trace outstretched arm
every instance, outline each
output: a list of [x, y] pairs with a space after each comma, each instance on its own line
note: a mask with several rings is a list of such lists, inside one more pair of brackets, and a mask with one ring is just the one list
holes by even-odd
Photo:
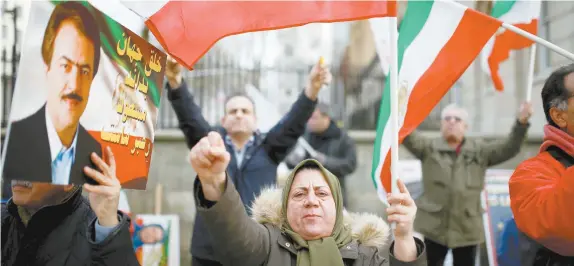
[[220, 198], [217, 202], [206, 200], [202, 190], [201, 184], [197, 178], [194, 189], [198, 213], [198, 218], [203, 220], [214, 244], [223, 255], [222, 258], [229, 260], [226, 262], [236, 262], [240, 261], [247, 265], [262, 265], [269, 255], [270, 249], [270, 237], [268, 229], [262, 225], [249, 218], [243, 205], [241, 199], [232, 182], [231, 183], [226, 177], [224, 186], [225, 188]]
[[190, 163], [198, 175], [194, 188], [198, 213], [198, 219], [203, 219], [212, 240], [221, 255], [222, 264], [226, 265], [241, 262], [242, 265], [262, 265], [268, 257], [270, 250], [270, 238], [269, 231], [263, 226], [249, 218], [243, 205], [241, 199], [232, 182], [229, 181], [226, 171], [231, 156], [226, 150], [223, 140], [218, 133], [210, 132], [207, 137], [201, 139], [190, 151]]
[[426, 151], [430, 144], [430, 140], [419, 133], [413, 131], [411, 134], [410, 134], [404, 139], [402, 144], [408, 149], [417, 159], [422, 160]]
[[167, 82], [166, 86], [168, 99], [171, 103], [177, 117], [179, 124], [179, 126], [185, 136], [186, 142], [190, 150], [202, 137], [206, 136], [211, 128], [209, 124], [202, 115], [201, 109], [194, 101], [193, 97], [189, 91], [181, 73], [182, 68], [174, 59], [168, 58], [166, 65], [166, 69], [165, 73]]
[[524, 124], [518, 121], [514, 125], [512, 130], [510, 134], [504, 140], [496, 141], [491, 143], [485, 144], [482, 148], [482, 152], [485, 157], [487, 161], [488, 166], [496, 165], [508, 160], [515, 156], [519, 153], [526, 136], [527, 131], [530, 125], [527, 123]]
[[323, 65], [320, 60], [312, 69], [309, 76], [306, 88], [293, 105], [288, 113], [282, 118], [280, 122], [269, 131], [264, 142], [264, 147], [269, 155], [277, 164], [284, 160], [293, 146], [297, 143], [297, 139], [304, 133], [306, 124], [314, 111], [319, 93], [322, 87], [330, 82], [332, 78], [328, 68]]
[[284, 160], [287, 155], [296, 144], [299, 137], [305, 132], [306, 122], [311, 116], [317, 103], [316, 98], [310, 98], [306, 93], [302, 93], [297, 100], [292, 106], [289, 112], [268, 132], [263, 145], [267, 153], [277, 164]]
[[209, 124], [205, 119], [202, 114], [201, 108], [194, 102], [194, 99], [187, 87], [185, 81], [182, 81], [177, 88], [172, 88], [170, 84], [167, 84], [168, 98], [177, 117], [180, 128], [185, 136], [187, 145], [190, 149], [203, 137], [207, 135], [211, 128]]
[[482, 150], [487, 162], [488, 166], [496, 165], [510, 159], [518, 154], [525, 139], [527, 131], [530, 125], [529, 120], [533, 112], [531, 103], [526, 102], [521, 104], [518, 114], [517, 120], [509, 136], [504, 140], [485, 145]]

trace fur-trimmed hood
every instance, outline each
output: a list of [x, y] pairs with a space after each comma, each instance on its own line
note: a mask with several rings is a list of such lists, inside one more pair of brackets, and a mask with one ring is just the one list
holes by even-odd
[[[389, 244], [390, 233], [390, 229], [387, 223], [381, 218], [373, 214], [365, 213], [350, 213], [344, 210], [344, 225], [352, 230], [352, 238], [360, 244], [364, 246], [370, 246], [380, 248], [384, 247]], [[268, 188], [262, 190], [261, 194], [255, 199], [251, 208], [252, 218], [260, 224], [271, 224], [280, 228], [282, 224], [282, 188]]]

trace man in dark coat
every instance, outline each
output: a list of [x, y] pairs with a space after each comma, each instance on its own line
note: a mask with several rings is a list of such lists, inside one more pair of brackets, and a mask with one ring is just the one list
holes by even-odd
[[[311, 71], [307, 86], [289, 111], [278, 124], [265, 134], [260, 133], [256, 128], [256, 121], [255, 108], [253, 102], [249, 97], [240, 94], [229, 96], [225, 103], [225, 114], [221, 121], [222, 126], [215, 129], [223, 137], [227, 150], [232, 154], [231, 161], [227, 169], [239, 193], [245, 209], [249, 212], [251, 203], [264, 187], [275, 185], [278, 164], [283, 160], [305, 130], [305, 124], [315, 108], [319, 91], [324, 84], [330, 82], [331, 76], [327, 68], [318, 64]], [[181, 75], [181, 67], [173, 61], [168, 61], [166, 72], [168, 83], [168, 97], [178, 118], [180, 127], [184, 134], [187, 144], [190, 149], [213, 129], [204, 118], [200, 108], [194, 101]], [[205, 225], [201, 219], [195, 219], [191, 252], [193, 257], [192, 266], [215, 265], [220, 265], [216, 249], [212, 244]]]
[[58, 185], [95, 183], [84, 175], [82, 168], [91, 164], [89, 156], [93, 151], [101, 156], [101, 145], [80, 125], [79, 121], [87, 105], [91, 84], [98, 70], [100, 55], [100, 42], [99, 31], [95, 20], [87, 8], [79, 2], [62, 2], [55, 6], [45, 30], [41, 53], [46, 69], [47, 98], [46, 104], [33, 114], [19, 121], [12, 122], [9, 128], [3, 174], [4, 180], [24, 179], [33, 182], [50, 182]]
[[47, 183], [33, 183], [26, 181], [12, 181], [12, 197], [7, 204], [2, 204], [1, 215], [1, 229], [2, 265], [11, 266], [80, 266], [84, 265], [131, 266], [139, 265], [132, 246], [129, 229], [130, 221], [129, 217], [118, 210], [118, 205], [121, 186], [116, 176], [116, 165], [111, 149], [107, 149], [108, 162], [105, 162], [93, 152], [91, 158], [101, 171], [86, 167], [84, 173], [95, 180], [99, 185], [84, 184], [84, 189], [89, 192], [88, 200], [82, 196], [82, 187], [71, 185], [60, 186]]
[[[345, 177], [354, 172], [357, 166], [356, 149], [353, 141], [344, 130], [336, 125], [331, 116], [330, 107], [326, 104], [320, 102], [307, 123], [307, 129], [303, 136], [304, 139], [312, 148], [311, 152], [307, 151], [301, 146], [294, 150], [287, 158], [285, 162], [289, 168], [292, 168], [305, 159], [315, 159], [318, 161], [338, 178], [343, 190], [343, 198], [346, 199], [345, 188]], [[344, 206], [347, 207], [347, 201], [344, 200]]]

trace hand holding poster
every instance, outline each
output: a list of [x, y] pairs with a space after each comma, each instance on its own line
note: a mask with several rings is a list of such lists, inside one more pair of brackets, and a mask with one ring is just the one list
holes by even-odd
[[25, 34], [19, 70], [12, 105], [2, 171], [4, 180], [22, 180], [34, 182], [45, 182], [62, 185], [71, 184], [96, 183], [84, 174], [85, 166], [99, 170], [90, 157], [93, 152], [106, 160], [103, 148], [111, 147], [117, 167], [116, 175], [124, 188], [145, 189], [153, 145], [153, 134], [157, 119], [157, 114], [166, 61], [166, 55], [145, 40], [116, 22], [85, 1], [32, 1], [30, 19]]

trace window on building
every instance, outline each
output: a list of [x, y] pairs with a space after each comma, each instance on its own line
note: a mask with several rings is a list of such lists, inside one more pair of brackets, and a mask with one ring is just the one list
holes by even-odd
[[[568, 51], [574, 51], [574, 29], [572, 26], [572, 21], [574, 21], [574, 2], [562, 1], [542, 1], [541, 14], [539, 22], [539, 36], [544, 39]], [[543, 75], [555, 68], [570, 62], [570, 60], [559, 54], [541, 45], [538, 45], [537, 69], [537, 73]]]

